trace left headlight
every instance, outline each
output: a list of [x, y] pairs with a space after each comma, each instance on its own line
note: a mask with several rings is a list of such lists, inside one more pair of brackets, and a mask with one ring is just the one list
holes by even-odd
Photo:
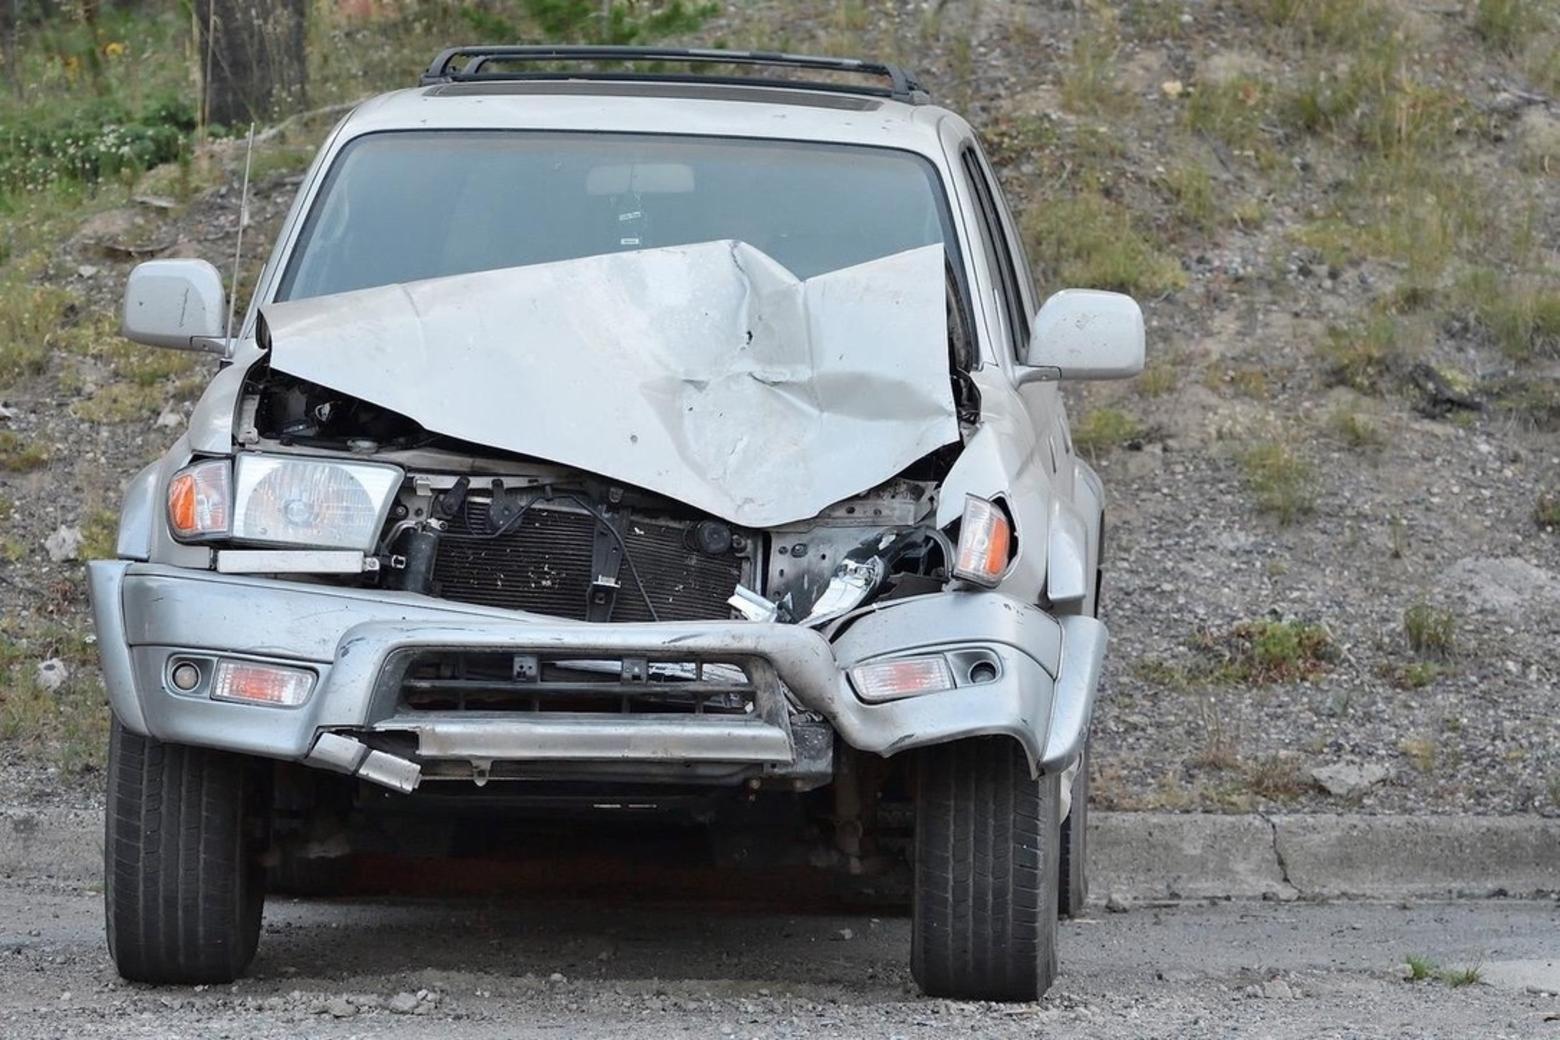
[[[207, 461], [177, 474], [170, 486], [170, 521], [177, 536], [185, 538], [227, 537], [247, 543], [372, 551], [403, 475], [399, 468], [380, 464], [246, 454], [236, 457], [231, 483], [212, 471], [226, 462]], [[213, 497], [231, 495], [231, 504], [209, 510], [231, 522], [193, 530], [179, 522], [188, 508], [179, 508], [189, 493], [178, 499], [174, 491], [190, 483], [193, 476], [201, 476], [200, 487]]]
[[232, 538], [249, 542], [372, 551], [396, 490], [401, 483], [402, 471], [393, 466], [240, 454], [235, 464]]

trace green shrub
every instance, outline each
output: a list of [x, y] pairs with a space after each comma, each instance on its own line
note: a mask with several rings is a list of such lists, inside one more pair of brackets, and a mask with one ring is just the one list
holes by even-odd
[[0, 195], [39, 192], [65, 180], [90, 183], [125, 172], [137, 172], [174, 160], [189, 149], [189, 137], [195, 126], [194, 111], [187, 99], [161, 98], [134, 114], [113, 98], [100, 98], [74, 108], [38, 107], [12, 113], [0, 121]]
[[1091, 412], [1073, 426], [1072, 437], [1074, 447], [1094, 457], [1124, 445], [1142, 436], [1142, 426], [1136, 418], [1118, 409], [1112, 408], [1101, 408]]
[[1315, 471], [1309, 463], [1297, 455], [1285, 444], [1269, 442], [1254, 446], [1244, 453], [1240, 460], [1248, 486], [1255, 494], [1259, 511], [1272, 515], [1282, 524], [1287, 525], [1313, 511], [1315, 502]]
[[1536, 356], [1560, 357], [1560, 287], [1542, 284], [1532, 285], [1522, 284], [1503, 278], [1493, 270], [1485, 268], [1475, 271], [1462, 279], [1458, 286], [1458, 293], [1474, 322], [1486, 331], [1495, 344], [1511, 358], [1523, 360]]
[[1402, 364], [1404, 351], [1401, 345], [1399, 323], [1390, 316], [1379, 315], [1362, 323], [1330, 328], [1318, 351], [1328, 378], [1334, 384], [1349, 387], [1362, 393], [1381, 394], [1386, 382]]
[[15, 431], [0, 431], [0, 471], [23, 472], [37, 469], [47, 464], [49, 456], [45, 448], [38, 444], [25, 442]]
[[1380, 429], [1373, 420], [1351, 407], [1340, 405], [1331, 412], [1327, 421], [1328, 428], [1338, 439], [1351, 448], [1364, 451], [1379, 449], [1386, 441]]
[[1410, 648], [1417, 653], [1442, 658], [1451, 657], [1455, 649], [1456, 617], [1450, 610], [1419, 602], [1406, 609], [1403, 616], [1403, 625], [1406, 638]]
[[1223, 632], [1205, 631], [1200, 633], [1193, 643], [1208, 664], [1192, 673], [1216, 682], [1266, 683], [1291, 682], [1306, 679], [1322, 671], [1334, 656], [1332, 640], [1326, 626], [1295, 620], [1262, 619], [1242, 622]]

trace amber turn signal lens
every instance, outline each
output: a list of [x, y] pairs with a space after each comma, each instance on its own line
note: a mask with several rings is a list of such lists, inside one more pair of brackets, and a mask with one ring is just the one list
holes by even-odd
[[229, 526], [230, 470], [226, 460], [211, 460], [193, 465], [175, 474], [168, 487], [168, 521], [174, 537], [187, 539], [226, 534]]
[[1007, 569], [1012, 553], [1012, 526], [1006, 515], [996, 503], [973, 496], [967, 496], [960, 531], [953, 574], [957, 578], [988, 586], [996, 585]]

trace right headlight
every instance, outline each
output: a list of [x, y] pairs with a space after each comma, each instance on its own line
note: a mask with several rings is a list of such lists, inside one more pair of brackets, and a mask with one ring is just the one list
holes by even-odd
[[241, 453], [234, 462], [230, 480], [227, 460], [212, 460], [192, 465], [174, 476], [169, 489], [169, 522], [175, 536], [183, 540], [210, 540], [222, 538], [253, 544], [372, 551], [404, 473], [397, 467], [381, 464]]

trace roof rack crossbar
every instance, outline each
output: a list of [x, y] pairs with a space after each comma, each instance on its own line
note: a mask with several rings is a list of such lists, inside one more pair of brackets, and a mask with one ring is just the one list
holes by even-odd
[[[776, 85], [887, 97], [915, 103], [926, 99], [926, 92], [911, 74], [898, 65], [863, 60], [759, 51], [594, 45], [472, 45], [449, 48], [439, 53], [421, 78], [422, 85], [484, 81], [582, 79], [706, 82], [749, 85]], [[885, 79], [886, 87], [760, 77], [722, 77], [692, 73], [629, 74], [614, 72], [586, 71], [565, 73], [560, 71], [488, 72], [487, 64], [538, 63], [548, 62], [653, 62], [737, 65], [839, 72]]]

